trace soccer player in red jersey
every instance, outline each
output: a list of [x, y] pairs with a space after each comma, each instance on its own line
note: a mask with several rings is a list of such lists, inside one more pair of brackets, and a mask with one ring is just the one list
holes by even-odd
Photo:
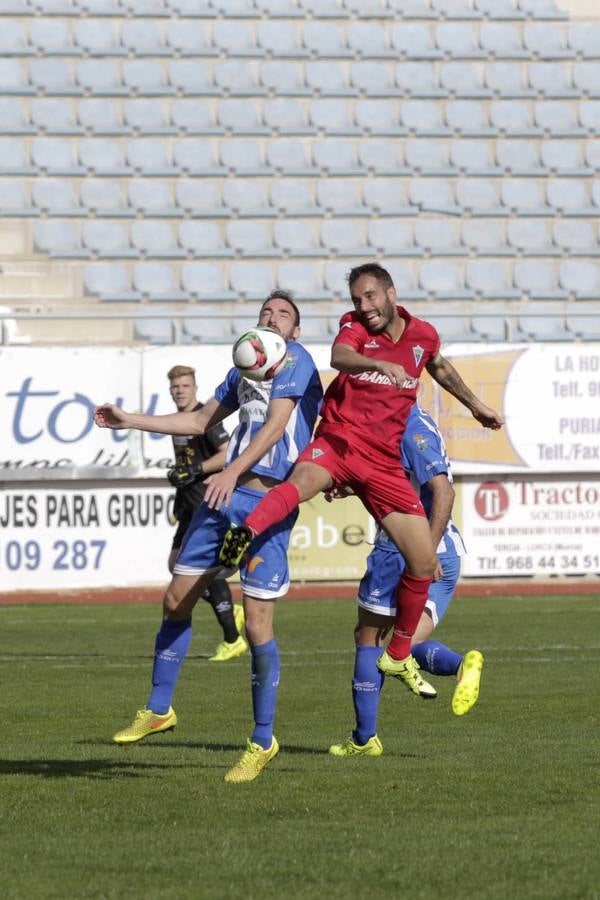
[[421, 617], [436, 564], [436, 555], [426, 514], [400, 463], [400, 444], [410, 409], [416, 399], [420, 375], [425, 368], [438, 383], [464, 404], [484, 427], [498, 430], [504, 422], [500, 415], [480, 401], [465, 384], [452, 364], [440, 354], [440, 340], [434, 326], [413, 316], [397, 303], [397, 296], [390, 274], [378, 263], [368, 263], [351, 269], [348, 280], [354, 311], [343, 315], [332, 349], [331, 364], [339, 373], [327, 390], [314, 439], [299, 456], [289, 478], [268, 493], [239, 527], [230, 529], [223, 544], [220, 560], [226, 565], [237, 565], [254, 538], [289, 514], [298, 504], [338, 485], [350, 485], [379, 524], [383, 526], [406, 560], [406, 568], [397, 587], [396, 614], [392, 638], [378, 664], [381, 670], [402, 680], [415, 693], [425, 698], [437, 696], [434, 688], [423, 679], [410, 652], [411, 638]]

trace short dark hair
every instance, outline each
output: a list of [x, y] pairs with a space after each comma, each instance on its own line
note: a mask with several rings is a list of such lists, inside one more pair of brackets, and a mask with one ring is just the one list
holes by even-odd
[[261, 306], [261, 310], [270, 300], [277, 299], [281, 299], [287, 302], [293, 308], [295, 316], [295, 320], [294, 324], [296, 328], [300, 326], [300, 312], [298, 307], [294, 301], [292, 292], [281, 289], [274, 289], [267, 297]]
[[386, 290], [394, 287], [393, 280], [389, 272], [378, 263], [366, 263], [355, 267], [351, 269], [347, 276], [347, 280], [350, 290], [359, 278], [364, 275], [369, 275], [375, 278]]

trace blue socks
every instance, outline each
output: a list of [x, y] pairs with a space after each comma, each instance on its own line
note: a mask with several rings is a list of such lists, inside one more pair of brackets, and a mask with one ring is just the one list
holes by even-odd
[[414, 645], [411, 649], [411, 653], [419, 665], [420, 669], [434, 675], [452, 675], [456, 674], [462, 661], [462, 656], [439, 642], [434, 640], [430, 640]]
[[164, 619], [156, 636], [154, 665], [152, 676], [152, 689], [148, 702], [147, 707], [157, 714], [162, 715], [166, 714], [172, 704], [173, 695], [181, 667], [186, 655], [192, 636], [192, 618], [181, 621]]
[[356, 728], [352, 735], [352, 740], [359, 745], [363, 745], [377, 732], [377, 720], [380, 694], [384, 680], [384, 676], [377, 667], [377, 661], [383, 652], [384, 647], [376, 647], [359, 645], [356, 647], [354, 672], [352, 682], [353, 701], [355, 710]]
[[266, 643], [251, 648], [252, 658], [252, 697], [255, 725], [251, 741], [258, 744], [264, 749], [270, 749], [273, 738], [273, 724], [275, 713], [277, 692], [280, 676], [280, 660], [276, 640], [272, 639]]

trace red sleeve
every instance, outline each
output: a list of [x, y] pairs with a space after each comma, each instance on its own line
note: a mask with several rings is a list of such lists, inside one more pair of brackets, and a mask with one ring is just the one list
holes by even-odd
[[340, 343], [348, 346], [357, 352], [361, 352], [366, 340], [366, 331], [364, 327], [356, 318], [354, 313], [348, 312], [341, 317], [339, 327], [339, 331], [333, 342], [333, 346]]

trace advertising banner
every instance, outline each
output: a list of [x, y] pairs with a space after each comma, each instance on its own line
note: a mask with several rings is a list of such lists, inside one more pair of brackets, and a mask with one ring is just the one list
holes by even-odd
[[[174, 490], [166, 483], [125, 481], [26, 483], [5, 486], [0, 493], [0, 582], [2, 591], [57, 590], [145, 585], [166, 586], [169, 580], [167, 561], [175, 528], [172, 517]], [[292, 580], [336, 581], [357, 579], [361, 576], [373, 536], [373, 523], [359, 501], [353, 497], [330, 504], [321, 497], [303, 505], [291, 539], [290, 566]]]
[[468, 576], [539, 575], [562, 574], [600, 574], [600, 477], [589, 479], [556, 480], [515, 478], [473, 482], [468, 480], [462, 484], [462, 527], [468, 553], [463, 562], [463, 574]]

